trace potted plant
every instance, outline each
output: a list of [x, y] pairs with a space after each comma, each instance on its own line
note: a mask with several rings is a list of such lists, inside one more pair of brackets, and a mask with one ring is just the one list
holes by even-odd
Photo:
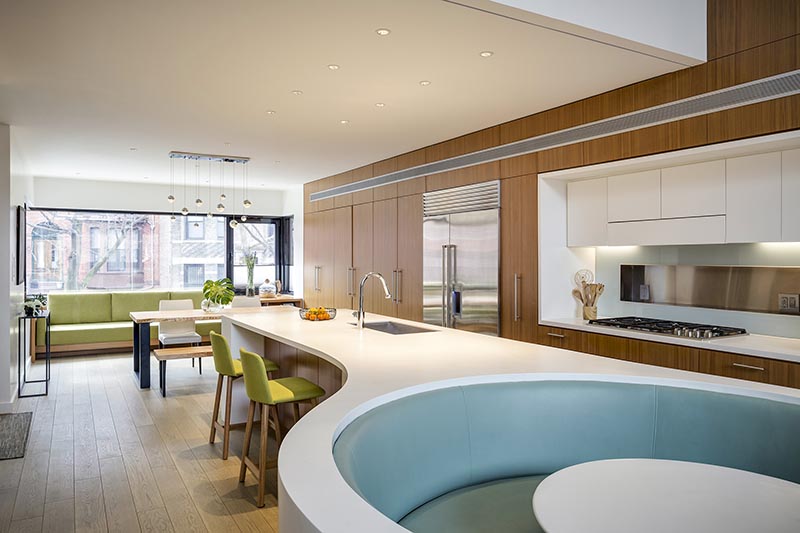
[[200, 307], [207, 312], [218, 312], [222, 307], [231, 303], [234, 297], [234, 287], [232, 281], [228, 278], [222, 278], [217, 280], [206, 280], [202, 290], [204, 299]]
[[26, 316], [32, 316], [41, 310], [43, 306], [41, 300], [35, 297], [30, 297], [24, 301], [23, 306]]

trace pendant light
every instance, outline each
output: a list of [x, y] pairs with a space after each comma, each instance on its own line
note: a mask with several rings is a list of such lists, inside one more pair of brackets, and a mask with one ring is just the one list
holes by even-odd
[[183, 194], [184, 206], [181, 210], [182, 215], [187, 216], [189, 212], [188, 208], [186, 206], [187, 193], [186, 186], [186, 158], [183, 161]]
[[207, 191], [208, 199], [207, 197], [208, 204], [208, 208], [207, 217], [210, 219], [214, 217], [211, 211], [211, 179], [212, 169], [211, 171], [212, 162], [210, 159], [208, 162], [207, 185]]
[[232, 163], [233, 185], [232, 190], [233, 198], [233, 202], [234, 208], [233, 216], [229, 222], [229, 226], [233, 229], [236, 229], [239, 223], [236, 219], [235, 211], [236, 201], [236, 171], [235, 162]]

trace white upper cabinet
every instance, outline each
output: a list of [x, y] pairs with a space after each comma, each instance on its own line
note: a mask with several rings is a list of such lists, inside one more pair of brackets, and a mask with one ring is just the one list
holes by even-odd
[[676, 218], [721, 215], [725, 215], [725, 160], [714, 161], [661, 169], [661, 218]]
[[771, 153], [728, 159], [726, 163], [726, 243], [773, 242], [781, 240], [781, 152]]
[[607, 183], [606, 178], [567, 183], [567, 214], [568, 246], [602, 246], [607, 244], [607, 213], [606, 209]]
[[782, 240], [786, 242], [800, 242], [800, 149], [782, 152]]
[[657, 219], [661, 218], [661, 170], [656, 170], [610, 177], [607, 184], [608, 196], [608, 222], [619, 222]]

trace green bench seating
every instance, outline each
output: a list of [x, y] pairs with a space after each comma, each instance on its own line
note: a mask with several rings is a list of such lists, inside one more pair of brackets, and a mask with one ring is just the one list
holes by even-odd
[[408, 530], [419, 533], [454, 531], [467, 533], [491, 531], [514, 533], [542, 531], [533, 514], [531, 500], [536, 487], [547, 475], [571, 465], [594, 460], [618, 458], [660, 458], [705, 463], [738, 468], [800, 483], [800, 405], [744, 396], [669, 386], [590, 381], [528, 381], [469, 385], [442, 389], [401, 398], [370, 410], [345, 427], [334, 444], [333, 452], [337, 467], [348, 484], [373, 507]]
[[[158, 309], [160, 300], [191, 299], [198, 310], [203, 297], [201, 291], [182, 290], [176, 291], [86, 292], [51, 293], [48, 297], [51, 325], [51, 346], [54, 353], [99, 350], [128, 349], [132, 347], [133, 329], [129, 313], [137, 311], [153, 311]], [[205, 338], [212, 329], [220, 330], [220, 320], [196, 321], [196, 330]], [[45, 337], [44, 319], [38, 319], [36, 330], [36, 350], [39, 354], [44, 351]], [[157, 342], [158, 334], [158, 324], [153, 324], [150, 330], [151, 343]]]

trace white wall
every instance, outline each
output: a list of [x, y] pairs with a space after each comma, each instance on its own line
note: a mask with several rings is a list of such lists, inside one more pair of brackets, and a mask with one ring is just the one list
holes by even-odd
[[[704, 62], [707, 57], [706, 43], [707, 27], [707, 4], [706, 0], [551, 0], [493, 0], [492, 4], [500, 4], [599, 32], [595, 37], [600, 41], [625, 46], [624, 42], [615, 42], [613, 36]], [[561, 27], [565, 31], [570, 31], [569, 27]], [[670, 58], [662, 54], [656, 54], [660, 57]], [[557, 26], [545, 23], [549, 28]], [[584, 35], [592, 38], [591, 33]]]
[[6, 216], [0, 217], [0, 250], [6, 250], [6, 260], [0, 262], [0, 294], [8, 294], [8, 299], [5, 305], [0, 305], [0, 345], [9, 348], [0, 359], [0, 412], [10, 410], [17, 393], [17, 352], [18, 330], [17, 317], [21, 311], [21, 304], [24, 299], [24, 285], [16, 285], [14, 278], [16, 261], [16, 206], [32, 199], [31, 178], [26, 172], [25, 160], [14, 139], [14, 129], [7, 125], [0, 123], [0, 206], [7, 206]]
[[[170, 192], [169, 185], [143, 182], [139, 183], [82, 180], [69, 178], [53, 178], [35, 177], [33, 183], [35, 200], [34, 207], [74, 209], [88, 209], [134, 211], [168, 212], [173, 205], [176, 210], [180, 210], [184, 205], [182, 188], [176, 187], [175, 196], [179, 199], [173, 204], [169, 204], [166, 199]], [[283, 214], [283, 191], [275, 190], [253, 190], [248, 193], [249, 198], [253, 203], [247, 214], [252, 215], [279, 216]], [[189, 210], [194, 211], [194, 198], [190, 191], [190, 197], [186, 203]], [[201, 188], [201, 198], [207, 203], [209, 195], [206, 188]], [[218, 201], [215, 188], [210, 196], [214, 206]], [[228, 206], [230, 211], [232, 200], [229, 193]], [[241, 198], [237, 198], [237, 203], [241, 202]]]

